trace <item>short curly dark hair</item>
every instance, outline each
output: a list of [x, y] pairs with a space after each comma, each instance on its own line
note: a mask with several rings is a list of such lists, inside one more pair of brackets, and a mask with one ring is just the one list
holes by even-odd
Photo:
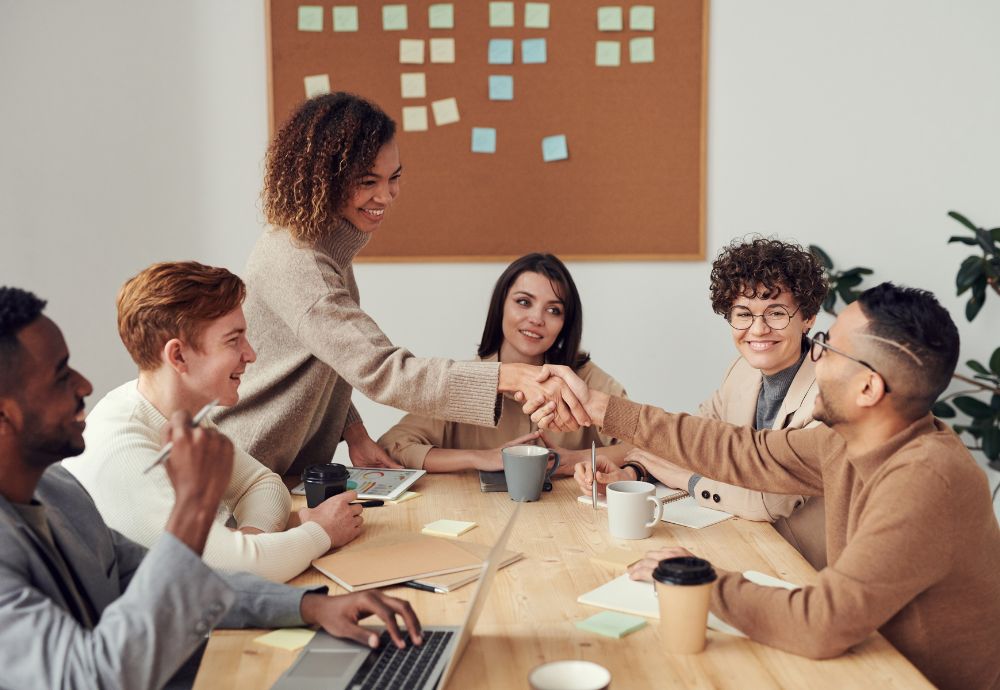
[[289, 231], [296, 239], [311, 244], [323, 237], [336, 222], [336, 217], [364, 173], [370, 170], [381, 148], [394, 138], [396, 123], [376, 105], [354, 94], [339, 92], [316, 97], [306, 101], [291, 116], [271, 142], [266, 156], [262, 205], [266, 220]]
[[7, 394], [15, 384], [19, 367], [19, 356], [21, 352], [21, 346], [17, 336], [21, 330], [39, 318], [46, 305], [46, 301], [39, 298], [31, 292], [15, 287], [0, 286], [0, 394]]
[[775, 296], [782, 290], [788, 290], [797, 303], [805, 320], [817, 314], [829, 289], [828, 281], [821, 264], [812, 254], [797, 244], [754, 235], [751, 239], [735, 240], [721, 251], [713, 263], [710, 281], [710, 291], [713, 311], [726, 317], [738, 297], [767, 298]]

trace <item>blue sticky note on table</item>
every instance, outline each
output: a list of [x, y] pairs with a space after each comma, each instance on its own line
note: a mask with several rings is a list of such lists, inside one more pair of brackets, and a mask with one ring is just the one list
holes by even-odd
[[603, 611], [575, 624], [577, 628], [617, 639], [641, 629], [647, 625], [647, 621], [641, 617], [610, 611]]
[[514, 96], [513, 94], [514, 84], [513, 76], [507, 75], [489, 75], [489, 100], [513, 100]]
[[490, 39], [488, 46], [488, 64], [513, 64], [514, 60], [514, 45], [512, 39]]
[[471, 151], [475, 153], [487, 153], [491, 154], [496, 152], [496, 128], [472, 127]]
[[542, 143], [542, 147], [543, 161], [550, 162], [568, 159], [568, 154], [567, 139], [565, 135], [554, 135], [543, 138]]
[[521, 41], [522, 64], [542, 64], [546, 62], [547, 58], [546, 39], [541, 38], [535, 39], [525, 39]]

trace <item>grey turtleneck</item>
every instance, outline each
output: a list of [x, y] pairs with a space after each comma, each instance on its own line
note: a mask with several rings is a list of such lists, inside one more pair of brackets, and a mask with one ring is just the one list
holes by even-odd
[[797, 362], [791, 366], [772, 375], [763, 375], [761, 387], [758, 396], [754, 429], [771, 429], [779, 409], [805, 357], [807, 351], [803, 350]]

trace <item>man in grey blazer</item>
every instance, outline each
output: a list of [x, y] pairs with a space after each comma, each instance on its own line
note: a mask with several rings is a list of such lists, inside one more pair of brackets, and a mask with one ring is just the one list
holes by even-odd
[[226, 437], [207, 429], [191, 428], [190, 419], [181, 412], [171, 420], [168, 436], [175, 446], [166, 467], [177, 498], [162, 538], [148, 551], [106, 527], [88, 494], [57, 462], [83, 451], [84, 398], [93, 391], [89, 382], [69, 366], [67, 346], [58, 327], [41, 313], [45, 303], [22, 289], [0, 287], [0, 624], [0, 686], [5, 687], [162, 688], [202, 644], [213, 627], [274, 627], [318, 624], [332, 634], [377, 647], [378, 637], [357, 625], [358, 620], [374, 613], [384, 620], [397, 647], [405, 645], [395, 617], [401, 616], [417, 645], [420, 641], [420, 626], [408, 602], [374, 593], [328, 597], [324, 587], [310, 591], [274, 584], [248, 574], [222, 575], [208, 568], [199, 557], [232, 468], [232, 445]]

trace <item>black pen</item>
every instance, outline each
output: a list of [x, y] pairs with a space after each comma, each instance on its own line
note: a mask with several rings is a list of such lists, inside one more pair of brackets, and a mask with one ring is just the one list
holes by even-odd
[[380, 507], [384, 506], [384, 500], [366, 500], [364, 501], [356, 501], [351, 503], [351, 505], [359, 505], [365, 508], [369, 508]]
[[404, 586], [423, 591], [441, 594], [447, 593], [446, 590], [415, 581], [407, 581], [402, 583]]

